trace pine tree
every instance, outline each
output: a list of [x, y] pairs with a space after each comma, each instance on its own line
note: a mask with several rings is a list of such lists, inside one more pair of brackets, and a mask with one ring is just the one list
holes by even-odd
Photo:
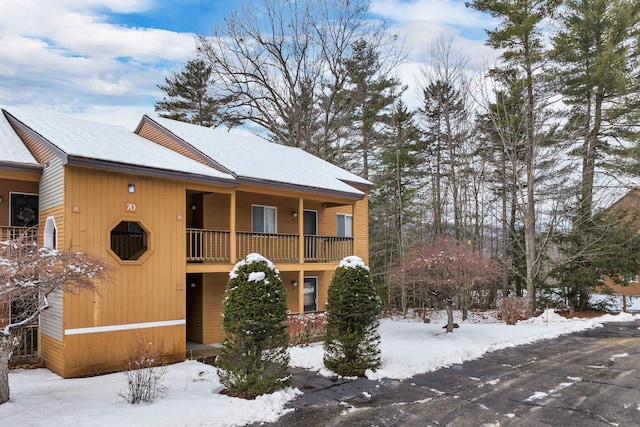
[[250, 254], [236, 265], [230, 274], [223, 304], [224, 319], [222, 325], [226, 335], [221, 353], [218, 358], [218, 366], [221, 370], [220, 381], [227, 388], [230, 395], [250, 398], [277, 390], [291, 384], [291, 377], [287, 370], [289, 361], [288, 346], [289, 338], [286, 329], [285, 321], [288, 315], [286, 300], [286, 292], [277, 269], [269, 260], [257, 254]]
[[225, 105], [229, 100], [224, 98], [218, 99], [210, 94], [210, 81], [212, 73], [212, 69], [204, 60], [196, 58], [188, 61], [182, 71], [178, 73], [174, 73], [169, 77], [165, 78], [165, 85], [157, 85], [166, 95], [163, 100], [155, 103], [155, 110], [163, 117], [209, 127], [214, 127], [224, 123], [230, 127], [239, 124], [239, 119], [230, 112], [226, 110]]
[[327, 322], [324, 346], [324, 366], [341, 376], [364, 376], [366, 369], [375, 370], [380, 366], [379, 345], [380, 337], [377, 331], [381, 303], [380, 299], [372, 282], [369, 270], [359, 257], [353, 256], [343, 259], [335, 271], [328, 291]]
[[637, 122], [629, 115], [637, 112], [637, 103], [640, 92], [637, 84], [638, 62], [637, 41], [640, 36], [640, 4], [635, 0], [567, 0], [561, 18], [560, 30], [554, 38], [554, 57], [559, 66], [556, 83], [565, 103], [571, 107], [567, 130], [571, 139], [582, 144], [577, 153], [581, 158], [582, 164], [578, 221], [588, 221], [592, 214], [594, 179], [597, 166], [603, 165], [603, 153], [611, 152], [611, 139], [635, 139], [637, 135], [632, 135], [628, 130]]

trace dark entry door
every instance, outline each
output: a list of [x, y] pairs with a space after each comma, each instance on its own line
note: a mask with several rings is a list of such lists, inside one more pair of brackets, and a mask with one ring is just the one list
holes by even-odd
[[305, 210], [303, 220], [303, 225], [304, 229], [303, 232], [305, 236], [304, 240], [305, 244], [304, 253], [305, 259], [310, 260], [315, 260], [317, 257], [317, 244], [316, 240], [317, 230], [317, 211]]

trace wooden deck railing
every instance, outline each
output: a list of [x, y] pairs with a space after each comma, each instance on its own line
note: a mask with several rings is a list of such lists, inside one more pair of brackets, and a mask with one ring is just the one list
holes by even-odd
[[19, 339], [19, 345], [14, 351], [11, 358], [11, 363], [19, 363], [38, 357], [38, 333], [39, 329], [38, 325], [32, 325], [21, 328], [15, 332], [15, 336]]
[[222, 231], [195, 229], [189, 228], [187, 231], [187, 262], [230, 262], [230, 232], [226, 231]]
[[[187, 263], [229, 263], [243, 258], [250, 253], [258, 253], [275, 262], [299, 262], [299, 234], [281, 234], [237, 232], [236, 251], [235, 258], [231, 260], [230, 247], [230, 232], [189, 228], [186, 231], [186, 239]], [[316, 236], [306, 235], [304, 239], [304, 261], [310, 263], [339, 261], [345, 257], [353, 254], [354, 244], [353, 237]]]
[[304, 252], [305, 262], [326, 262], [339, 261], [347, 256], [353, 255], [353, 238], [345, 237], [321, 236], [317, 236], [305, 235], [304, 240], [305, 247]]
[[294, 234], [281, 234], [255, 233], [237, 232], [237, 259], [241, 259], [250, 253], [258, 253], [274, 262], [297, 262], [299, 258], [298, 248], [299, 246], [299, 236]]

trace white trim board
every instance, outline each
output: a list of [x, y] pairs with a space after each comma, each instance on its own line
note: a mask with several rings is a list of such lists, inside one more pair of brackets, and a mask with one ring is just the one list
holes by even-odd
[[174, 320], [152, 322], [128, 324], [92, 327], [68, 329], [65, 329], [64, 335], [76, 335], [93, 333], [108, 332], [130, 330], [150, 328], [182, 325], [186, 324], [186, 319], [178, 319]]

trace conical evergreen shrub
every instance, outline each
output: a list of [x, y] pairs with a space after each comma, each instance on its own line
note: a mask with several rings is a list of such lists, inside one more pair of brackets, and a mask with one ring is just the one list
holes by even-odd
[[231, 270], [223, 303], [223, 321], [222, 325], [226, 335], [221, 352], [217, 359], [220, 381], [226, 388], [229, 395], [251, 398], [289, 386], [292, 378], [287, 371], [289, 360], [288, 345], [289, 337], [286, 330], [285, 321], [288, 315], [285, 290], [278, 271], [270, 261], [258, 254], [250, 254]]
[[379, 347], [380, 337], [377, 331], [381, 302], [372, 281], [369, 270], [359, 257], [351, 256], [342, 260], [334, 273], [328, 292], [328, 304], [327, 304], [324, 365], [333, 372], [343, 376], [364, 376], [366, 370], [376, 370], [380, 364], [380, 352]]

